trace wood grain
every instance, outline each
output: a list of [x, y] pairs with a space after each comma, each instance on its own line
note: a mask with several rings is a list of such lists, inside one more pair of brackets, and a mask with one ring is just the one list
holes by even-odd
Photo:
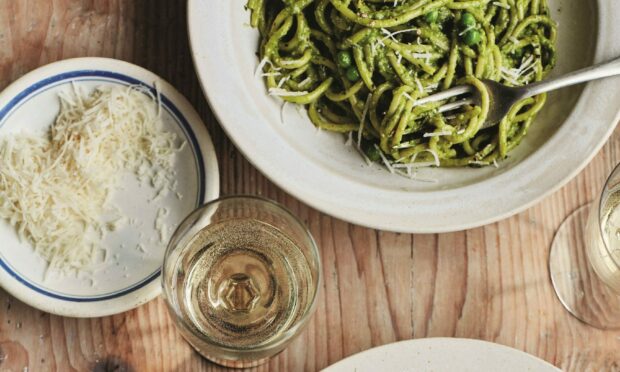
[[[549, 247], [555, 231], [568, 214], [594, 197], [614, 165], [620, 161], [620, 131], [616, 133], [588, 167], [570, 183], [529, 210], [501, 222], [468, 231], [437, 235], [410, 235], [376, 231], [349, 224], [313, 210], [282, 191], [260, 174], [231, 144], [210, 112], [193, 69], [186, 31], [185, 1], [157, 0], [19, 0], [0, 0], [0, 89], [41, 64], [77, 56], [105, 56], [126, 60], [143, 66], [164, 77], [188, 97], [203, 118], [215, 142], [221, 173], [222, 194], [258, 194], [283, 202], [307, 223], [321, 247], [325, 278], [316, 313], [308, 328], [286, 351], [255, 371], [315, 371], [354, 353], [389, 342], [413, 338], [443, 336], [485, 339], [526, 351], [569, 371], [620, 371], [620, 332], [597, 330], [580, 323], [563, 309], [551, 287], [547, 266]], [[24, 305], [0, 290], [0, 371], [58, 371], [217, 371], [222, 370], [199, 357], [182, 339], [169, 319], [161, 298], [132, 311], [107, 318], [75, 319], [50, 315]]]

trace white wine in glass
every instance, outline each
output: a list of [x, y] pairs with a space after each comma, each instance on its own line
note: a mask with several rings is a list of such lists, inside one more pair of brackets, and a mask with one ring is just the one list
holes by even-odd
[[606, 193], [605, 197], [601, 199], [599, 203], [594, 203], [586, 226], [587, 236], [586, 252], [593, 269], [602, 281], [608, 286], [620, 294], [620, 188], [616, 188]]
[[282, 207], [270, 201], [252, 197], [230, 197], [214, 201], [192, 213], [181, 225], [172, 238], [165, 256], [163, 272], [163, 290], [170, 312], [183, 336], [203, 356], [224, 366], [245, 368], [260, 364], [284, 348], [307, 322], [314, 307], [320, 279], [320, 264], [318, 250], [310, 234], [296, 218]]

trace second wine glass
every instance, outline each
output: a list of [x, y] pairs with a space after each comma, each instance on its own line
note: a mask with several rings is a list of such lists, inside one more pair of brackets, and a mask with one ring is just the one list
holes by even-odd
[[551, 279], [558, 298], [569, 312], [582, 321], [597, 328], [606, 329], [620, 328], [620, 165], [617, 165], [608, 178], [599, 196], [590, 204], [582, 207], [566, 218], [556, 233], [551, 247], [549, 264]]

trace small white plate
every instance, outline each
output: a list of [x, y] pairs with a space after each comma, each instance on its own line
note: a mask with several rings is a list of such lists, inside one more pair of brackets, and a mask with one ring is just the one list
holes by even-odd
[[[53, 273], [44, 279], [46, 262], [35, 253], [28, 242], [20, 242], [14, 230], [6, 221], [0, 220], [0, 285], [11, 294], [29, 305], [54, 314], [78, 317], [89, 317], [109, 315], [132, 309], [156, 297], [160, 292], [160, 270], [166, 243], [160, 240], [154, 224], [158, 208], [166, 207], [169, 212], [164, 221], [172, 229], [197, 206], [208, 200], [215, 199], [219, 193], [219, 180], [218, 167], [212, 142], [204, 124], [189, 102], [169, 84], [156, 75], [140, 67], [121, 61], [102, 58], [78, 58], [53, 63], [34, 70], [13, 83], [0, 94], [0, 135], [23, 130], [28, 131], [45, 130], [52, 124], [59, 111], [58, 92], [71, 88], [72, 81], [87, 89], [102, 85], [142, 85], [154, 92], [155, 84], [161, 93], [162, 105], [162, 120], [166, 130], [174, 132], [188, 144], [176, 155], [175, 168], [178, 184], [176, 188], [180, 195], [172, 194], [155, 202], [149, 202], [156, 190], [139, 184], [135, 177], [129, 174], [125, 177], [114, 201], [128, 217], [136, 219], [138, 224], [131, 224], [110, 233], [103, 242], [109, 250], [107, 263], [90, 278], [85, 275], [63, 276]], [[144, 251], [138, 248], [139, 243], [144, 244]]]
[[[448, 169], [444, 168], [423, 169], [417, 176], [438, 181], [433, 183], [415, 181], [390, 173], [379, 165], [367, 166], [352, 146], [345, 146], [344, 136], [324, 131], [318, 133], [305, 114], [301, 116], [291, 103], [281, 112], [282, 103], [268, 95], [263, 81], [255, 72], [257, 65], [258, 32], [248, 26], [249, 14], [244, 7], [247, 0], [188, 0], [189, 33], [196, 70], [212, 108], [228, 135], [251, 162], [275, 183], [304, 202], [322, 211], [350, 222], [385, 230], [415, 233], [431, 233], [461, 230], [494, 222], [523, 210], [566, 183], [582, 169], [605, 143], [620, 117], [620, 77], [612, 78], [553, 92], [523, 141], [498, 167]], [[558, 23], [558, 63], [553, 73], [557, 76], [594, 63], [606, 61], [620, 55], [620, 6], [610, 0], [548, 0], [552, 15]]]
[[505, 346], [480, 340], [451, 338], [427, 338], [399, 342], [381, 346], [351, 356], [323, 370], [325, 372], [373, 372], [377, 371], [420, 372], [451, 372], [455, 371], [464, 372], [492, 371], [513, 372], [560, 372], [560, 370], [552, 365], [527, 353]]

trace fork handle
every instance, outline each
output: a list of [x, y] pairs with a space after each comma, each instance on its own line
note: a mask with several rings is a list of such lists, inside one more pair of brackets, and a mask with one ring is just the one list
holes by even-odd
[[525, 98], [544, 93], [561, 88], [589, 81], [613, 76], [620, 75], [620, 58], [616, 58], [616, 59], [593, 66], [578, 70], [562, 76], [548, 80], [546, 80], [525, 86], [526, 90], [525, 94]]

